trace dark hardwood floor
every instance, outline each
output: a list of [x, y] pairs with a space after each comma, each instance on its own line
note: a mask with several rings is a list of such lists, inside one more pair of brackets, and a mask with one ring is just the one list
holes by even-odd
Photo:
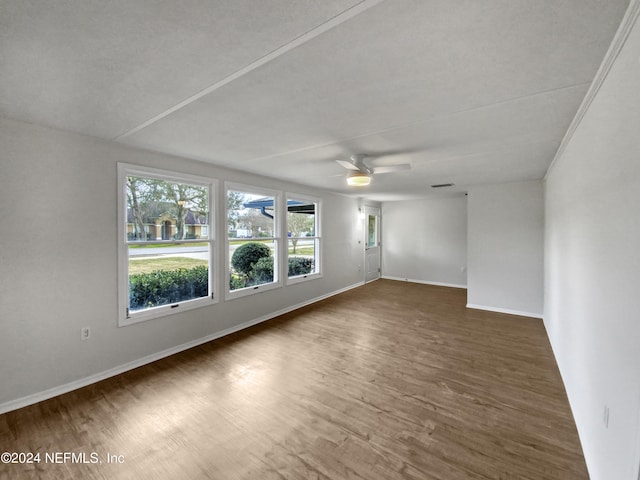
[[[587, 472], [566, 395], [541, 320], [466, 309], [466, 290], [380, 280], [243, 331], [59, 397], [0, 416], [1, 451], [41, 453], [40, 464], [0, 464], [0, 479], [79, 479], [350, 479], [355, 480], [428, 479], [588, 479]], [[62, 453], [85, 454], [84, 463], [63, 462]]]

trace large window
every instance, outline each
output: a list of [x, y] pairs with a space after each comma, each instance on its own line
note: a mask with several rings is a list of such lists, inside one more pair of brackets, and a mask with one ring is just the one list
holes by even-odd
[[319, 200], [307, 198], [290, 194], [287, 197], [287, 228], [288, 246], [287, 250], [288, 276], [288, 284], [319, 276], [320, 272], [320, 242], [319, 219]]
[[205, 178], [152, 169], [118, 164], [120, 193], [119, 207], [120, 265], [120, 326], [212, 303], [214, 299], [212, 263], [213, 253], [212, 218], [213, 180]]
[[227, 277], [228, 281], [227, 290], [229, 298], [233, 298], [279, 286], [279, 258], [278, 219], [279, 197], [278, 193], [253, 187], [237, 185], [227, 185], [227, 192], [228, 254]]

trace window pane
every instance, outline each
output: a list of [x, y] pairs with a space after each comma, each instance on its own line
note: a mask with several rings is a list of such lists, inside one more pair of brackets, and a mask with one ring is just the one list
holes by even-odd
[[316, 260], [317, 244], [318, 240], [315, 238], [289, 238], [288, 245], [288, 277], [307, 275], [316, 272]]
[[[176, 181], [130, 175], [125, 177], [126, 193], [126, 236], [127, 248], [128, 312], [132, 313], [150, 308], [192, 300], [209, 296], [210, 243], [209, 238], [209, 187], [180, 181], [178, 176]], [[177, 243], [140, 244], [137, 242], [177, 241], [194, 239], [194, 243]]]
[[130, 244], [128, 248], [129, 258], [128, 264], [129, 276], [129, 308], [131, 312], [142, 309], [180, 302], [208, 296], [208, 275], [210, 254], [208, 241], [201, 244], [150, 244], [140, 245]]
[[315, 204], [311, 203], [304, 203], [300, 201], [289, 199], [287, 209], [287, 224], [288, 236], [292, 238], [301, 237], [316, 237]]
[[207, 239], [209, 235], [208, 228], [209, 216], [208, 207], [209, 203], [207, 187], [167, 181], [158, 179], [129, 176], [126, 178], [127, 194], [127, 242], [144, 241], [198, 239]]
[[265, 196], [253, 194], [247, 192], [235, 191], [229, 190], [227, 196], [229, 238], [269, 238], [275, 236], [275, 222], [274, 220], [275, 212], [274, 208], [275, 200], [273, 196]]
[[275, 240], [262, 240], [232, 239], [229, 243], [230, 273], [230, 291], [244, 288], [253, 287], [263, 284], [274, 282], [276, 278], [275, 271], [275, 253], [276, 249]]
[[287, 198], [287, 224], [288, 246], [288, 277], [296, 277], [316, 273], [318, 264], [317, 260], [318, 248], [319, 246], [317, 236], [317, 204], [313, 202], [292, 198]]
[[236, 190], [228, 190], [227, 195], [227, 200], [229, 247], [229, 287], [231, 291], [257, 286], [277, 281], [277, 271], [275, 229], [275, 197], [271, 196]]
[[368, 227], [367, 242], [367, 247], [373, 247], [377, 246], [377, 216], [373, 215], [368, 215], [368, 224], [367, 229]]

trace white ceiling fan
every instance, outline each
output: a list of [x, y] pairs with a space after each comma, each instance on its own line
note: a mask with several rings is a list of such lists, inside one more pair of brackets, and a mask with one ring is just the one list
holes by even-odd
[[341, 166], [351, 171], [347, 176], [347, 184], [351, 186], [365, 186], [370, 184], [372, 175], [395, 172], [410, 169], [410, 164], [408, 163], [370, 167], [364, 162], [368, 159], [374, 159], [375, 157], [359, 154], [350, 156], [349, 160], [335, 160]]

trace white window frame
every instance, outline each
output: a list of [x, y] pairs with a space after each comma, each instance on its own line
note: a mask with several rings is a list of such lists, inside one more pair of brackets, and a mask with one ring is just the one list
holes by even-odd
[[[287, 285], [291, 285], [315, 279], [322, 278], [322, 255], [321, 214], [322, 210], [321, 205], [321, 199], [291, 192], [286, 192], [285, 197], [284, 216], [284, 249], [286, 253], [284, 262], [286, 275], [285, 276]], [[314, 239], [315, 243], [315, 272], [291, 277], [288, 276], [288, 272], [289, 250], [288, 246], [289, 242], [288, 231], [288, 204], [289, 200], [298, 201], [315, 204], [315, 237], [305, 237], [306, 238]]]
[[[217, 303], [216, 292], [216, 276], [217, 266], [214, 262], [215, 258], [220, 258], [216, 253], [216, 238], [214, 201], [217, 189], [217, 180], [212, 178], [123, 163], [117, 163], [118, 181], [118, 301], [119, 309], [118, 326], [126, 326], [153, 319], [211, 305]], [[208, 296], [176, 303], [158, 306], [134, 312], [129, 312], [129, 287], [128, 268], [129, 258], [126, 222], [127, 220], [126, 180], [127, 176], [134, 176], [195, 185], [208, 188], [209, 194], [208, 239], [182, 240], [178, 241], [166, 240], [153, 240], [135, 243], [137, 244], [183, 243], [209, 242], [209, 265], [208, 272], [209, 292]]]
[[274, 227], [273, 237], [266, 237], [274, 242], [274, 281], [260, 285], [256, 285], [234, 290], [230, 289], [231, 268], [230, 239], [228, 235], [225, 235], [225, 281], [225, 300], [231, 300], [283, 287], [283, 283], [281, 269], [282, 257], [283, 259], [282, 248], [281, 220], [282, 214], [282, 192], [250, 185], [231, 182], [225, 182], [224, 195], [224, 223], [228, 226], [228, 191], [238, 191], [249, 194], [254, 194], [274, 197]]

